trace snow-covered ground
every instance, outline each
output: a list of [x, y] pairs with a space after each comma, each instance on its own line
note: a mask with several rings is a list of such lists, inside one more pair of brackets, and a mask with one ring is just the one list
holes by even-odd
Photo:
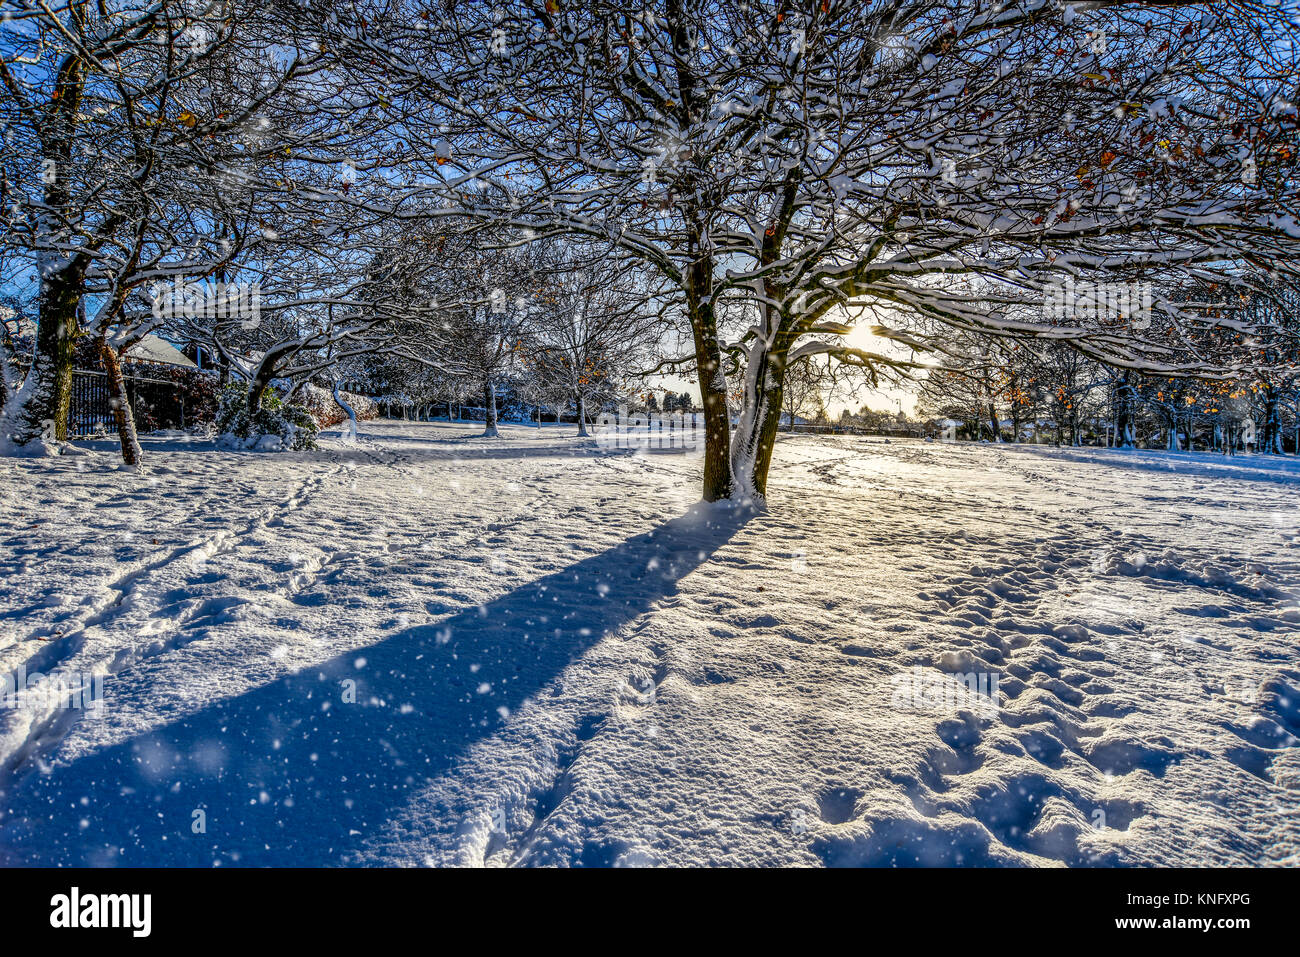
[[476, 437], [468, 424], [368, 422], [357, 447], [327, 437], [318, 453], [228, 453], [179, 439], [146, 439], [150, 473], [115, 471], [110, 444], [88, 457], [0, 461], [0, 669], [106, 675], [100, 713], [35, 705], [0, 712], [0, 863], [126, 865], [515, 864], [1300, 864], [1300, 590], [1296, 461], [799, 436], [778, 444], [767, 514], [698, 505], [698, 455], [604, 451], [564, 430], [505, 426], [500, 441]]

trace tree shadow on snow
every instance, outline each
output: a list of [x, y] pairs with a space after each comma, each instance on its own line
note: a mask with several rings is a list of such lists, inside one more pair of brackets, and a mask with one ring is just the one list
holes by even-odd
[[[537, 694], [579, 655], [677, 590], [677, 582], [732, 538], [751, 516], [743, 510], [702, 505], [654, 530], [442, 621], [403, 630], [372, 645], [296, 673], [107, 748], [17, 782], [3, 801], [8, 810], [0, 838], [0, 864], [121, 866], [234, 864], [317, 866], [337, 863], [477, 740], [492, 735], [525, 700]], [[111, 686], [105, 707], [113, 707]]]

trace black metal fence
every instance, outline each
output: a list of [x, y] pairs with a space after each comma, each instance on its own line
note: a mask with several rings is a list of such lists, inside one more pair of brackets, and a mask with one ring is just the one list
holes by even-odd
[[[177, 382], [127, 375], [124, 379], [138, 431], [143, 433], [163, 429], [185, 428], [185, 409], [183, 392]], [[110, 388], [106, 373], [77, 369], [72, 376], [69, 422], [69, 436], [81, 437], [115, 431], [115, 425]]]

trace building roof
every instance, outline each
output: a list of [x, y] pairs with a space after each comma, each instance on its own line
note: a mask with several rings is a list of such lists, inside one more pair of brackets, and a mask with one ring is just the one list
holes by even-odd
[[127, 349], [125, 353], [126, 358], [137, 361], [193, 368], [197, 368], [196, 364], [171, 344], [157, 336], [149, 334]]

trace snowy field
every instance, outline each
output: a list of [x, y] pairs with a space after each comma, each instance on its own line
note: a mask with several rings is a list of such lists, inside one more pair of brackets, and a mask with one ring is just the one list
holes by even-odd
[[52, 460], [0, 460], [0, 672], [103, 674], [103, 708], [91, 712], [31, 703], [0, 711], [0, 863], [78, 865], [875, 865], [1300, 864], [1300, 552], [1296, 552], [1300, 466], [1294, 460], [808, 437], [779, 441], [767, 514], [698, 505], [698, 455], [604, 451], [565, 430], [504, 426], [502, 440], [479, 439], [469, 424], [367, 423], [356, 447], [328, 435], [317, 453], [269, 454], [215, 452], [209, 443], [146, 438], [149, 474], [116, 471], [113, 446]]

